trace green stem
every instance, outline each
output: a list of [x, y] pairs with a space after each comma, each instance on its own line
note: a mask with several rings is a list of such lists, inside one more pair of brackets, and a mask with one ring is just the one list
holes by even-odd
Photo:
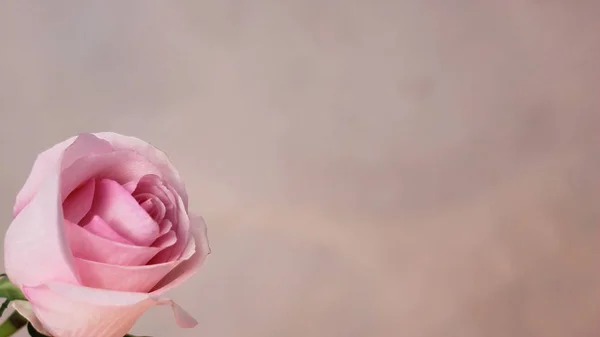
[[0, 324], [0, 337], [7, 337], [11, 336], [19, 330], [27, 325], [28, 321], [21, 315], [15, 311], [9, 316], [7, 320]]

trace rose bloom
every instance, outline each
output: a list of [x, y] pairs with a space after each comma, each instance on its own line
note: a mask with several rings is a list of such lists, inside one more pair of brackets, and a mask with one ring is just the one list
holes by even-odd
[[121, 337], [129, 331], [139, 317], [151, 306], [166, 304], [172, 306], [177, 323], [183, 327], [193, 327], [197, 322], [170, 300], [162, 297], [164, 292], [179, 285], [196, 271], [210, 252], [203, 219], [188, 215], [188, 197], [183, 182], [165, 154], [142, 140], [113, 133], [82, 134], [55, 145], [38, 156], [29, 176], [16, 199], [14, 218], [5, 236], [5, 269], [10, 280], [21, 289], [29, 302], [16, 302], [14, 307], [32, 322], [37, 331], [59, 337]]

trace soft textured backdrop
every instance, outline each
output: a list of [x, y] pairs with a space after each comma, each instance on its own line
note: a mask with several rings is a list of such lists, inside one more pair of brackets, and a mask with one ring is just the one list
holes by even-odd
[[201, 321], [196, 330], [177, 330], [166, 307], [153, 309], [136, 325], [134, 332], [160, 337], [199, 336], [230, 337], [504, 337], [508, 336], [583, 337], [600, 335], [600, 131], [600, 65], [599, 3], [594, 1], [356, 0], [260, 1], [8, 1], [0, 6], [0, 155], [2, 159], [0, 207], [3, 231], [9, 224], [11, 203], [37, 153], [53, 143], [81, 131], [111, 130], [144, 138], [168, 152], [188, 183], [192, 209], [206, 216], [213, 250], [203, 271], [171, 295]]

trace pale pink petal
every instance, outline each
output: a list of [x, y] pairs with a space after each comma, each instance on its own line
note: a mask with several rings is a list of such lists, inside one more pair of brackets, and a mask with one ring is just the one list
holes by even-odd
[[179, 212], [183, 213], [187, 214], [187, 213], [182, 206], [181, 198], [177, 196], [177, 195], [173, 190], [168, 187], [164, 185], [158, 185], [158, 186], [168, 198], [168, 203], [169, 204], [165, 203], [167, 209], [166, 211], [165, 218], [170, 220], [175, 227], [178, 222]]
[[124, 189], [130, 193], [131, 194], [133, 193], [137, 185], [137, 181], [131, 181], [122, 185]]
[[49, 336], [50, 334], [44, 327], [42, 323], [38, 319], [35, 314], [31, 305], [28, 301], [20, 300], [15, 300], [11, 302], [11, 306], [20, 314], [28, 320], [36, 330], [42, 334]]
[[159, 235], [163, 235], [170, 231], [172, 228], [172, 223], [168, 219], [164, 219], [164, 220], [160, 222], [159, 227]]
[[95, 137], [78, 137], [62, 154], [59, 159], [51, 166], [45, 167], [45, 177], [33, 199], [21, 210], [11, 224], [5, 235], [5, 270], [14, 284], [32, 286], [51, 281], [60, 281], [70, 283], [78, 282], [77, 272], [74, 268], [73, 258], [66, 240], [63, 227], [64, 219], [62, 210], [61, 185], [61, 170], [63, 157], [70, 161], [75, 155], [71, 151], [79, 151], [88, 143], [94, 141]]
[[133, 151], [125, 151], [121, 150], [108, 153], [87, 156], [80, 158], [74, 162], [70, 166], [63, 170], [63, 179], [61, 187], [61, 194], [65, 196], [83, 183], [92, 178], [97, 180], [104, 179], [114, 180], [121, 184], [124, 184], [130, 181], [136, 181], [147, 174], [160, 174], [159, 170], [145, 158]]
[[[49, 331], [53, 332], [56, 337], [121, 337], [130, 330], [135, 321], [129, 318], [138, 317], [149, 307], [155, 305], [170, 305], [175, 314], [175, 319], [179, 326], [186, 328], [194, 327], [197, 323], [193, 318], [171, 300], [154, 296], [150, 297], [147, 293], [124, 292], [105, 290], [60, 283], [51, 283], [41, 287], [24, 289], [25, 295], [32, 300], [37, 317], [47, 327], [53, 327]], [[103, 324], [107, 325], [105, 330]]]
[[160, 199], [160, 198], [150, 193], [140, 193], [142, 194], [133, 195], [135, 199], [139, 204], [156, 222], [160, 222], [165, 218], [166, 208], [164, 204]]
[[29, 203], [42, 184], [44, 180], [49, 173], [48, 168], [56, 168], [60, 173], [60, 161], [66, 148], [74, 142], [77, 137], [72, 137], [59, 143], [39, 154], [36, 159], [33, 165], [30, 173], [24, 185], [17, 195], [15, 204], [13, 208], [13, 216], [15, 216], [23, 209], [25, 205]]
[[156, 222], [120, 184], [115, 181], [107, 179], [103, 179], [97, 182], [95, 197], [92, 207], [89, 214], [98, 215], [116, 231], [121, 236], [138, 245], [148, 246], [158, 237], [159, 229]]
[[88, 212], [91, 208], [94, 196], [95, 186], [95, 180], [91, 178], [88, 182], [74, 190], [66, 199], [63, 203], [63, 208], [64, 218], [74, 223], [78, 223]]
[[180, 259], [186, 246], [190, 240], [190, 220], [188, 215], [183, 206], [181, 198], [177, 197], [178, 204], [177, 210], [176, 222], [173, 223], [174, 229], [177, 235], [177, 243], [173, 246], [158, 253], [149, 263], [161, 263], [178, 259]]
[[71, 165], [80, 158], [88, 156], [113, 152], [115, 150], [110, 143], [105, 140], [101, 139], [90, 133], [82, 133], [77, 136], [76, 141], [69, 146], [69, 150], [62, 159], [61, 168], [64, 169]]
[[148, 159], [162, 171], [162, 178], [175, 189], [178, 195], [182, 198], [184, 208], [187, 212], [188, 202], [188, 198], [185, 186], [178, 172], [172, 164], [166, 154], [145, 141], [139, 139], [110, 132], [103, 132], [97, 133], [95, 135], [110, 142], [115, 149], [131, 149], [141, 154]]
[[180, 327], [185, 328], [191, 328], [195, 327], [198, 323], [194, 318], [181, 307], [173, 301], [169, 299], [159, 299], [157, 304], [164, 305], [170, 305], [174, 313], [174, 317], [176, 322]]
[[107, 264], [86, 260], [79, 258], [75, 258], [75, 263], [79, 272], [83, 285], [94, 288], [133, 292], [147, 292], [151, 289], [166, 275], [181, 262], [175, 261], [159, 264], [139, 266], [122, 266]]
[[99, 236], [73, 223], [66, 221], [66, 232], [72, 253], [75, 257], [98, 262], [117, 265], [128, 265], [132, 266], [139, 265], [144, 265], [155, 255], [161, 250], [174, 243], [176, 239], [174, 235], [169, 241], [166, 237], [158, 244], [155, 242], [152, 247], [137, 246], [129, 244], [125, 244]]
[[[67, 293], [60, 293], [47, 286], [24, 287], [23, 292], [30, 302], [36, 317], [51, 335], [57, 337], [121, 337], [128, 333], [134, 324], [145, 311], [152, 306], [157, 304], [155, 300], [142, 296], [135, 296], [140, 300], [130, 304], [121, 304], [125, 301], [134, 297], [127, 293], [120, 294], [104, 292], [105, 302], [113, 301], [120, 304], [97, 305], [73, 296]], [[86, 294], [85, 288], [78, 293]]]
[[161, 178], [153, 174], [149, 174], [142, 177], [139, 181], [135, 182], [136, 186], [131, 194], [137, 197], [140, 195], [150, 194], [155, 196], [162, 202], [165, 207], [165, 213], [163, 217], [173, 222], [175, 221], [175, 216], [177, 201], [173, 193], [165, 185]]
[[43, 285], [53, 292], [71, 300], [78, 302], [84, 302], [96, 306], [128, 306], [140, 302], [149, 298], [148, 293], [130, 292], [125, 292], [93, 288], [78, 285], [56, 282], [53, 282]]
[[174, 231], [168, 231], [168, 232], [160, 236], [159, 237], [152, 245], [152, 247], [156, 247], [161, 249], [161, 250], [165, 248], [170, 247], [176, 243], [177, 241], [177, 237]]
[[195, 273], [196, 273], [206, 258], [210, 253], [210, 248], [207, 235], [207, 228], [203, 218], [201, 217], [192, 217], [190, 223], [190, 227], [195, 244], [195, 253], [189, 258], [181, 263], [167, 275], [153, 288], [152, 295], [154, 296], [158, 296], [169, 290], [179, 286]]
[[91, 233], [103, 238], [113, 241], [121, 243], [131, 245], [135, 245], [130, 241], [123, 237], [118, 233], [108, 224], [101, 218], [96, 215], [92, 215], [89, 221], [85, 219], [83, 223], [83, 228]]
[[137, 181], [132, 181], [127, 184], [134, 184], [134, 186], [132, 194], [135, 195], [145, 193], [149, 193], [155, 195], [161, 199], [165, 205], [169, 204], [173, 204], [177, 201], [175, 199], [165, 186], [163, 180], [159, 176], [152, 174], [146, 174]]
[[[42, 182], [49, 173], [48, 169], [58, 165], [59, 171], [71, 165], [76, 160], [87, 155], [112, 152], [113, 148], [107, 141], [99, 139], [94, 135], [84, 133], [66, 140], [55, 145], [51, 148], [39, 154], [34, 163], [31, 171], [24, 185], [18, 194], [13, 209], [13, 215], [16, 216], [24, 207], [28, 203], [29, 203], [42, 184]], [[70, 147], [69, 155], [62, 156], [67, 147]], [[77, 138], [77, 144], [73, 144]]]

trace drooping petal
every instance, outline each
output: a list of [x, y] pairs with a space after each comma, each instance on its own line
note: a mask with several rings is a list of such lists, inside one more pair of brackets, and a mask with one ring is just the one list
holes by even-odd
[[79, 187], [71, 193], [69, 195], [63, 203], [64, 218], [74, 223], [79, 223], [91, 208], [94, 196], [95, 188], [95, 179], [91, 179], [86, 183]]
[[181, 261], [174, 261], [158, 264], [139, 266], [123, 266], [101, 263], [87, 260], [79, 258], [75, 258], [75, 263], [79, 272], [83, 285], [94, 288], [113, 290], [129, 292], [147, 292], [151, 289], [166, 275], [178, 265]]
[[142, 294], [138, 294], [100, 291], [105, 298], [105, 305], [99, 305], [76, 297], [77, 292], [89, 296], [99, 296], [92, 291], [83, 288], [71, 294], [57, 291], [48, 286], [39, 286], [37, 287], [24, 287], [23, 292], [30, 302], [36, 317], [50, 334], [57, 337], [121, 337], [127, 334], [139, 317], [149, 308], [158, 303]]
[[174, 317], [176, 322], [180, 327], [185, 328], [191, 328], [195, 327], [198, 323], [195, 319], [180, 306], [173, 301], [169, 299], [158, 299], [156, 304], [163, 305], [170, 305], [174, 313]]
[[84, 229], [98, 236], [106, 239], [124, 244], [131, 245], [135, 244], [122, 236], [118, 233], [108, 224], [101, 218], [97, 215], [92, 215], [89, 220], [84, 220], [82, 223]]
[[179, 173], [170, 161], [166, 154], [145, 141], [134, 137], [126, 136], [110, 132], [103, 132], [97, 133], [95, 135], [110, 142], [115, 149], [131, 149], [141, 154], [148, 159], [160, 169], [163, 179], [176, 190], [177, 194], [182, 198], [184, 208], [187, 212], [188, 204], [188, 198], [184, 183], [180, 177]]
[[33, 198], [17, 215], [6, 232], [4, 249], [5, 253], [5, 269], [12, 282], [18, 285], [27, 285], [32, 286], [51, 281], [59, 281], [69, 283], [78, 283], [78, 277], [74, 265], [73, 258], [66, 240], [63, 225], [62, 195], [61, 191], [63, 162], [70, 163], [84, 154], [86, 148], [92, 152], [96, 150], [104, 150], [102, 144], [107, 143], [89, 135], [84, 135], [79, 137], [63, 151], [59, 155], [59, 160], [48, 160], [38, 170], [44, 174], [39, 187]]
[[195, 244], [195, 253], [189, 258], [181, 263], [167, 275], [153, 288], [152, 293], [153, 296], [159, 296], [165, 292], [180, 285], [192, 276], [200, 267], [206, 258], [211, 253], [207, 235], [207, 228], [203, 218], [194, 216], [190, 218], [190, 228]]
[[120, 184], [113, 180], [103, 179], [97, 182], [95, 198], [90, 213], [98, 216], [107, 223], [121, 236], [138, 245], [148, 246], [158, 237], [159, 229], [156, 222]]
[[155, 255], [161, 250], [175, 243], [176, 237], [170, 240], [163, 239], [163, 242], [153, 244], [152, 248], [122, 243], [99, 236], [67, 220], [66, 225], [66, 233], [73, 255], [79, 258], [108, 264], [136, 266], [144, 265]]

